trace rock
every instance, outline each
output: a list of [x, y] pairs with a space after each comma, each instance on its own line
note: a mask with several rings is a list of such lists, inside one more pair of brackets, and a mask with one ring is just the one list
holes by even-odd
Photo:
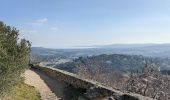
[[116, 100], [111, 96], [107, 99], [110, 100]]

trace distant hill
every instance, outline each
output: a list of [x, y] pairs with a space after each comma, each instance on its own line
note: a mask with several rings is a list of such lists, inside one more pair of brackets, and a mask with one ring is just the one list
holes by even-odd
[[79, 58], [74, 60], [73, 62], [69, 62], [64, 64], [56, 65], [56, 69], [57, 68], [68, 71], [73, 72], [75, 71], [75, 73], [77, 72], [77, 68], [80, 68], [80, 66], [83, 66], [84, 68], [85, 69], [89, 71], [89, 72], [93, 71], [95, 71], [91, 73], [95, 73], [96, 70], [101, 69], [104, 73], [107, 72], [107, 73], [115, 71], [124, 72], [124, 73], [135, 72], [139, 71], [140, 72], [142, 71], [144, 66], [145, 66], [146, 62], [151, 66], [159, 70], [170, 69], [170, 59], [162, 58], [153, 58], [136, 55], [132, 55], [118, 54], [114, 54], [108, 55], [104, 54], [102, 55], [95, 56], [89, 57], [79, 57]]
[[93, 48], [76, 49], [53, 49], [38, 47], [33, 47], [32, 50], [32, 55], [36, 55], [40, 57], [38, 58], [47, 58], [47, 55], [49, 59], [57, 57], [58, 58], [76, 58], [82, 56], [88, 56], [104, 54], [120, 54], [137, 55], [141, 55], [149, 57], [169, 58], [170, 58], [170, 44], [114, 44], [112, 45], [94, 46], [90, 46]]

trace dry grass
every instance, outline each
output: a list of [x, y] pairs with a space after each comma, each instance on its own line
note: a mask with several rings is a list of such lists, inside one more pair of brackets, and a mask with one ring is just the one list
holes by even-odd
[[2, 99], [3, 100], [40, 100], [40, 94], [36, 91], [34, 87], [28, 85], [23, 83], [20, 84], [14, 87], [10, 93], [11, 94], [9, 94]]

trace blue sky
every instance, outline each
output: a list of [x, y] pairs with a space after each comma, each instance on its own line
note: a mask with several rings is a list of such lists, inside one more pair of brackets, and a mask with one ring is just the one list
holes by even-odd
[[29, 40], [33, 43], [33, 46], [45, 47], [54, 48], [68, 48], [73, 46], [90, 45], [103, 45], [107, 44], [128, 43], [170, 43], [170, 0], [0, 0], [1, 5], [0, 8], [0, 20], [4, 22], [9, 25], [17, 27], [20, 30], [21, 36]]

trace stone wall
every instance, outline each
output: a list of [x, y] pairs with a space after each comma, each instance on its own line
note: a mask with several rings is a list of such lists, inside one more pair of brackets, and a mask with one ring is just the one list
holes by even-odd
[[37, 65], [33, 65], [32, 67], [44, 72], [48, 75], [52, 77], [57, 80], [61, 81], [73, 86], [73, 87], [78, 88], [82, 88], [87, 90], [85, 94], [86, 97], [92, 100], [99, 100], [99, 98], [109, 97], [113, 97], [114, 99], [112, 100], [153, 100], [153, 99], [136, 94], [130, 93], [123, 93], [117, 90], [110, 87], [107, 87], [98, 82], [92, 80], [88, 80], [78, 76], [75, 74], [61, 70], [55, 68], [43, 66]]

